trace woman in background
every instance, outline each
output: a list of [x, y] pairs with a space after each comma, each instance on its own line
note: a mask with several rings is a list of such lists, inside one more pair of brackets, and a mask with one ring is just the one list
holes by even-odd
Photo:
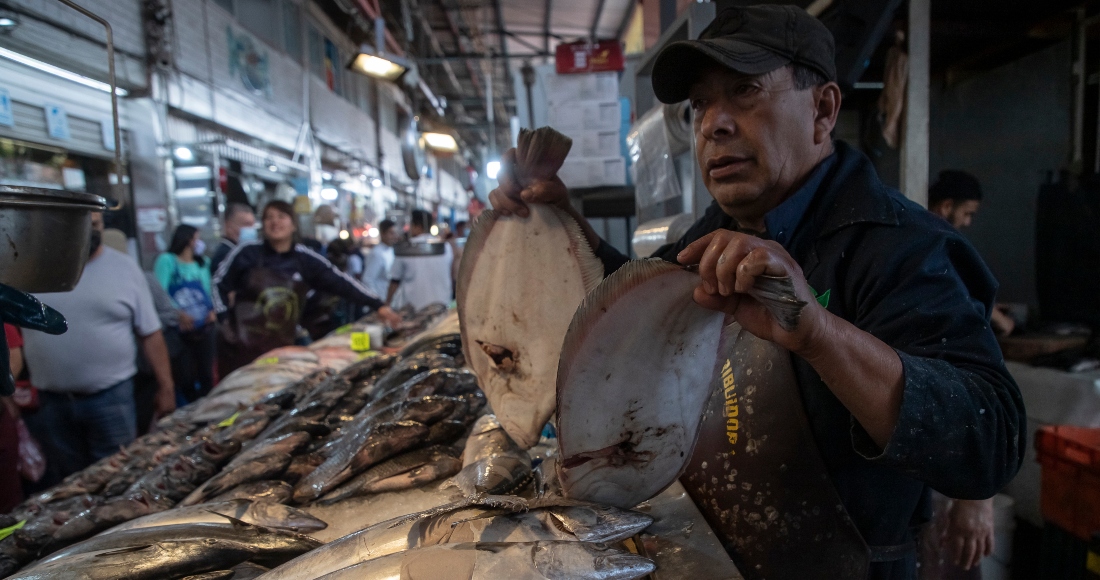
[[181, 349], [172, 370], [178, 394], [187, 402], [192, 402], [207, 394], [213, 388], [213, 368], [216, 318], [213, 306], [211, 277], [207, 262], [203, 256], [205, 245], [196, 228], [186, 225], [181, 225], [176, 228], [167, 252], [160, 255], [154, 264], [154, 273], [162, 288], [167, 292], [179, 314], [179, 328], [181, 340]]
[[219, 315], [225, 318], [222, 334], [234, 353], [219, 357], [223, 361], [232, 361], [231, 368], [218, 368], [223, 376], [270, 350], [295, 343], [307, 295], [311, 292], [324, 292], [344, 298], [354, 304], [376, 309], [385, 323], [396, 325], [402, 319], [358, 281], [336, 267], [324, 257], [299, 242], [296, 216], [291, 205], [283, 201], [271, 201], [261, 213], [263, 240], [238, 244], [214, 274], [215, 302]]

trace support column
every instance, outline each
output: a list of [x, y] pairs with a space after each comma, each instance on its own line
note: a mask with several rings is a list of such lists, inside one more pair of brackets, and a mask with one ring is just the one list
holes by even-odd
[[908, 78], [906, 86], [906, 105], [904, 138], [901, 149], [900, 178], [901, 190], [906, 197], [926, 207], [929, 181], [929, 73], [930, 51], [930, 0], [909, 0], [908, 49]]

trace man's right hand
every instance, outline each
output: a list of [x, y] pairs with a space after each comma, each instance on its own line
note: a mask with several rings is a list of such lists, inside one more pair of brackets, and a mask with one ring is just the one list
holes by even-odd
[[968, 570], [977, 565], [983, 557], [990, 555], [995, 547], [994, 543], [993, 498], [985, 500], [952, 500], [948, 511], [947, 526], [942, 540], [955, 566]]
[[502, 157], [500, 173], [498, 175], [498, 187], [489, 194], [489, 200], [493, 208], [505, 216], [514, 214], [520, 217], [528, 217], [527, 204], [538, 203], [556, 206], [568, 212], [572, 207], [569, 200], [568, 189], [557, 175], [548, 180], [537, 180], [524, 186], [517, 181], [514, 170], [516, 152], [514, 148], [506, 151]]
[[187, 313], [183, 311], [178, 311], [179, 319], [179, 327], [181, 331], [185, 332], [189, 332], [194, 329], [194, 320]]

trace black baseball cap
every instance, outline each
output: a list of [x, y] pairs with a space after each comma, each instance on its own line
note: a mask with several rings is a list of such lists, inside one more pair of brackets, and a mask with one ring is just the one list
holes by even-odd
[[691, 84], [697, 79], [701, 69], [711, 60], [742, 74], [755, 75], [767, 73], [792, 63], [808, 67], [834, 82], [836, 78], [834, 39], [830, 31], [817, 19], [798, 7], [787, 5], [758, 5], [743, 7], [733, 7], [723, 10], [701, 34], [699, 39], [674, 42], [662, 50], [654, 64], [652, 82], [656, 98], [665, 103], [675, 103], [687, 99]]

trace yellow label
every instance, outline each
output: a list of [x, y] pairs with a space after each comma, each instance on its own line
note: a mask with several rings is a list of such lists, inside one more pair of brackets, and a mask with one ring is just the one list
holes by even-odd
[[239, 410], [229, 417], [218, 424], [219, 428], [229, 427], [233, 425], [240, 414]]
[[[729, 443], [732, 447], [737, 444], [739, 437], [740, 424], [739, 421], [739, 405], [736, 390], [736, 386], [733, 372], [731, 362], [727, 359], [721, 373], [723, 393], [725, 402], [724, 409], [724, 413], [726, 417], [726, 432]], [[735, 455], [735, 451], [731, 449], [730, 453]]]
[[279, 363], [279, 357], [273, 356], [271, 357], [267, 357], [256, 360], [254, 364], [263, 366], [264, 365], [271, 365]]
[[350, 333], [352, 329], [352, 324], [346, 324], [333, 331], [333, 335], [342, 335]]
[[17, 523], [11, 526], [0, 529], [0, 540], [4, 539], [11, 535], [15, 531], [21, 529], [25, 524], [27, 520], [22, 520]]
[[370, 337], [368, 333], [362, 332], [352, 332], [350, 336], [350, 346], [353, 351], [361, 352], [370, 350]]
[[1096, 574], [1100, 574], [1100, 556], [1094, 552], [1090, 551], [1087, 554], [1086, 569], [1090, 572]]

